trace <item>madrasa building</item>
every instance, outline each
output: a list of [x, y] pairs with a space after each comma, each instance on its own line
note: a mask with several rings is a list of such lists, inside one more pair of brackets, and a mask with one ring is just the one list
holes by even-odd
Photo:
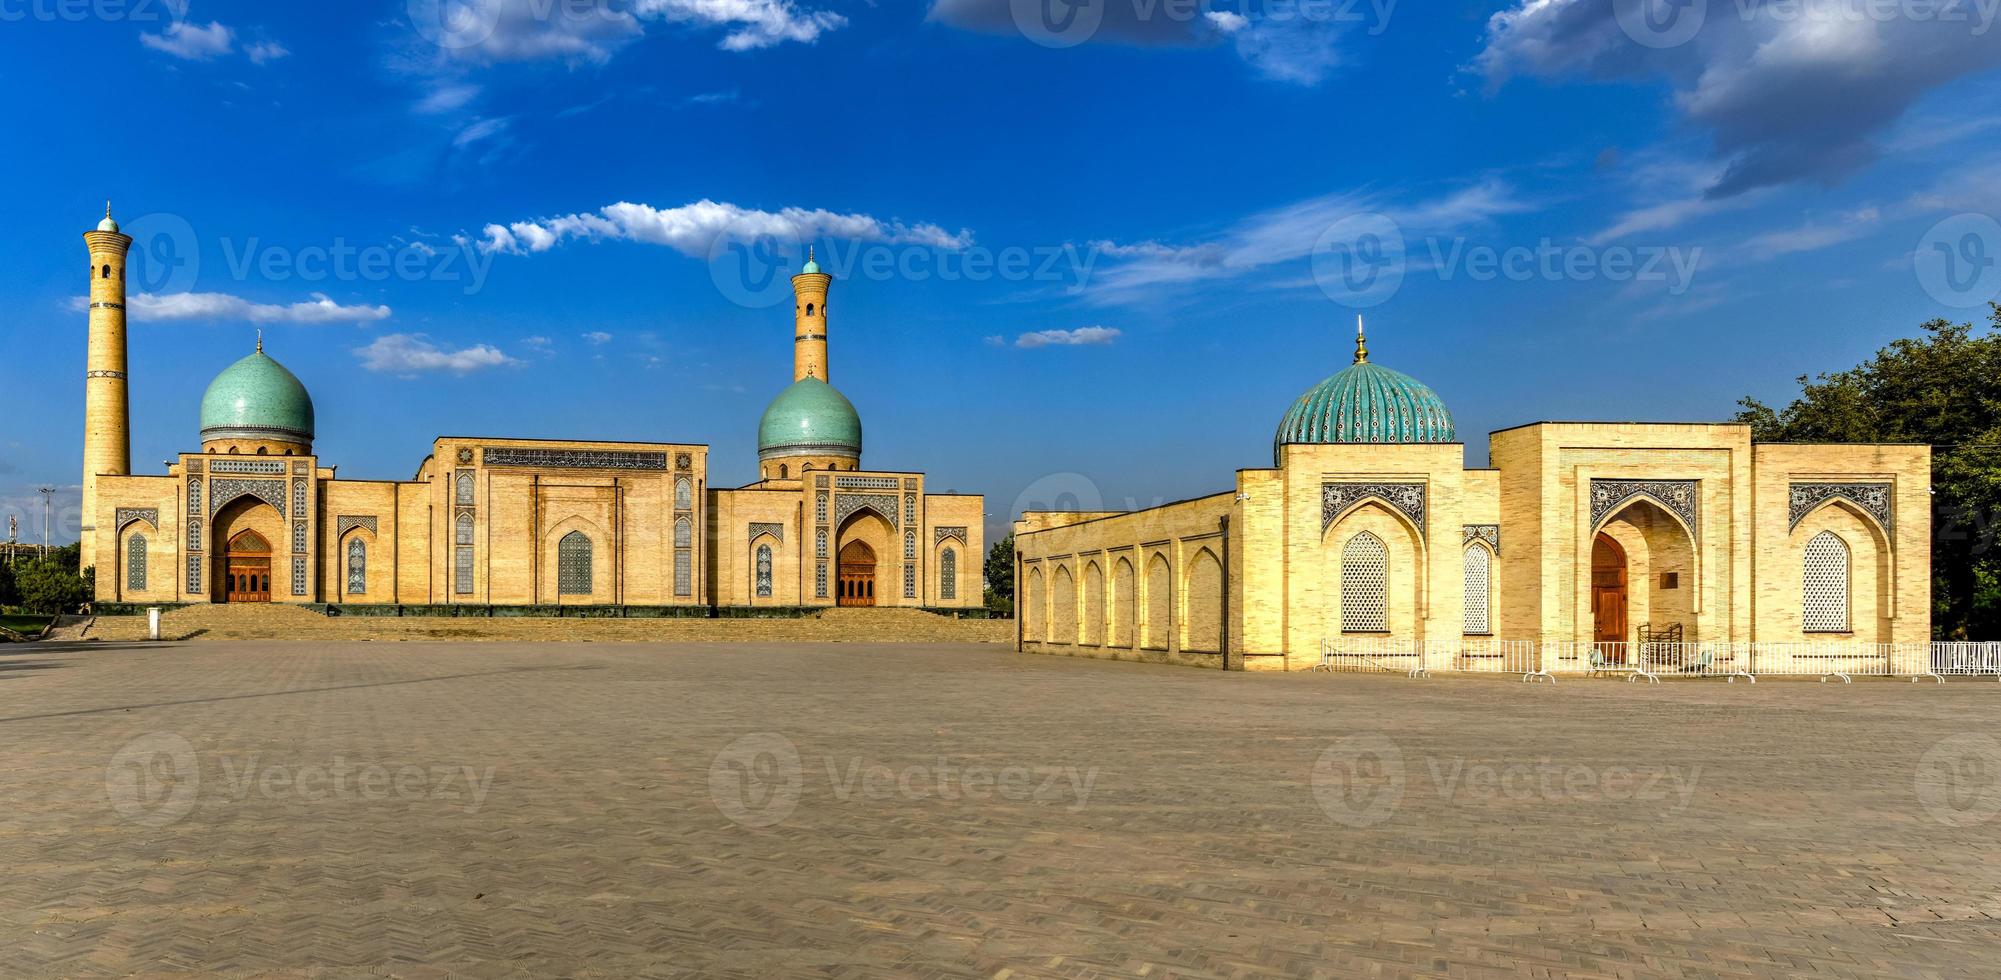
[[1541, 422], [1498, 431], [1489, 436], [1490, 467], [1468, 469], [1452, 414], [1432, 388], [1372, 361], [1359, 328], [1353, 364], [1309, 389], [1284, 411], [1275, 431], [1272, 467], [1239, 471], [1230, 490], [1137, 512], [1030, 512], [1016, 523], [1020, 647], [1026, 651], [1240, 669], [1296, 670], [1327, 664], [1330, 651], [1427, 653], [1386, 662], [1470, 669], [1511, 642], [1566, 652], [1576, 669], [1618, 664], [1630, 651], [1668, 644], [1774, 644], [1843, 659], [1871, 644], [1922, 644], [1930, 639], [1930, 449], [1924, 446], [1759, 444], [1743, 424]]
[[810, 260], [795, 278], [794, 380], [768, 406], [759, 425], [759, 481], [734, 489], [708, 486], [709, 447], [700, 443], [547, 440], [440, 436], [409, 481], [341, 479], [315, 451], [315, 403], [300, 380], [262, 348], [222, 370], [201, 397], [199, 451], [181, 453], [162, 476], [131, 474], [124, 267], [131, 243], [108, 211], [96, 230], [85, 233], [91, 261], [83, 486], [82, 565], [96, 568], [96, 598], [108, 604], [282, 603], [369, 606], [508, 608], [615, 615], [700, 615], [765, 607], [890, 606], [955, 610], [983, 606], [983, 497], [930, 491], [922, 471], [863, 468], [863, 426], [854, 405], [829, 381], [828, 304], [832, 278]]

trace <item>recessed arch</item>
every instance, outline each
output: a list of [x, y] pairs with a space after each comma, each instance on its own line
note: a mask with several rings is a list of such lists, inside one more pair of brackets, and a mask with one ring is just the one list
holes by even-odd
[[1184, 624], [1182, 634], [1182, 649], [1188, 652], [1221, 653], [1224, 632], [1223, 615], [1225, 581], [1220, 558], [1209, 548], [1203, 545], [1189, 561], [1184, 592]]
[[1051, 579], [1051, 642], [1061, 644], [1075, 644], [1078, 640], [1077, 588], [1075, 577], [1067, 564], [1059, 564]]
[[1083, 590], [1081, 644], [1088, 646], [1104, 646], [1106, 619], [1105, 577], [1100, 562], [1094, 559], [1087, 563], [1083, 579]]
[[1046, 590], [1045, 577], [1042, 567], [1038, 564], [1028, 570], [1024, 599], [1023, 639], [1029, 642], [1042, 642], [1046, 637]]

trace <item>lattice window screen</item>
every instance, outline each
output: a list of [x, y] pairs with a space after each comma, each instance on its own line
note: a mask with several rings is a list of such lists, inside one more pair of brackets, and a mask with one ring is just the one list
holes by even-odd
[[1466, 547], [1464, 554], [1464, 634], [1483, 635], [1491, 632], [1490, 614], [1491, 604], [1490, 586], [1491, 580], [1490, 556], [1485, 547], [1476, 544]]
[[1363, 532], [1351, 539], [1344, 547], [1342, 555], [1342, 632], [1387, 632], [1387, 550], [1382, 541], [1371, 533]]
[[348, 572], [347, 577], [347, 593], [353, 595], [361, 595], [366, 593], [366, 546], [362, 540], [356, 539], [350, 542], [347, 551]]
[[143, 535], [134, 535], [129, 539], [127, 547], [127, 588], [132, 591], [143, 591], [147, 590], [148, 554], [148, 541]]
[[767, 544], [758, 548], [756, 554], [756, 595], [760, 598], [769, 598], [773, 596], [773, 551]]
[[903, 577], [904, 599], [917, 599], [917, 588], [916, 565], [905, 563], [903, 570]]
[[591, 540], [580, 531], [573, 531], [563, 537], [558, 543], [558, 595], [591, 595], [593, 590], [593, 557]]
[[957, 563], [956, 552], [948, 547], [943, 552], [940, 558], [940, 597], [944, 600], [952, 601], [957, 599]]
[[1847, 632], [1849, 628], [1849, 550], [1844, 541], [1832, 532], [1821, 532], [1809, 541], [1804, 551], [1802, 602], [1802, 625], [1805, 632]]

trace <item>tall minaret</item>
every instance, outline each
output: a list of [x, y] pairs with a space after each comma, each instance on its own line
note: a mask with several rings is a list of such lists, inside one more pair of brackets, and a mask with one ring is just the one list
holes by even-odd
[[97, 477], [101, 475], [126, 475], [130, 473], [129, 407], [127, 369], [126, 256], [133, 239], [121, 233], [107, 201], [106, 214], [95, 230], [84, 233], [90, 257], [85, 424], [82, 491], [81, 565], [86, 568], [95, 567], [95, 524], [97, 517]]
[[801, 272], [792, 279], [795, 295], [795, 382], [811, 377], [823, 381], [829, 381], [826, 300], [832, 276], [822, 273], [809, 248], [809, 258]]

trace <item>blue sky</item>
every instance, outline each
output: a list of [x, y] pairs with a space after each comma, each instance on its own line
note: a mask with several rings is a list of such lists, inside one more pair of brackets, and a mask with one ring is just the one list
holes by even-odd
[[[995, 530], [1024, 502], [1139, 506], [1227, 489], [1234, 468], [1269, 465], [1271, 433], [1292, 397], [1349, 362], [1355, 312], [1367, 312], [1373, 359], [1427, 381], [1453, 407], [1471, 465], [1485, 462], [1487, 431], [1539, 419], [1721, 420], [1743, 394], [1784, 400], [1796, 375], [1846, 368], [1928, 318], [1978, 319], [2001, 283], [1988, 256], [2001, 256], [2001, 95], [1992, 0], [1858, 15], [1849, 0], [1701, 0], [1645, 18], [1652, 0], [1458, 0], [1429, 4], [1328, 0], [947, 0], [869, 5], [841, 0], [365, 0], [334, 5], [216, 0], [0, 0], [8, 235], [0, 239], [9, 378], [0, 395], [0, 504], [38, 539], [37, 485], [75, 491], [80, 468], [83, 242], [108, 196], [148, 257], [134, 264], [131, 340], [135, 471], [196, 446], [196, 406], [209, 377], [252, 348], [256, 329], [315, 394], [320, 455], [347, 477], [407, 478], [439, 433], [709, 442], [718, 485], [752, 478], [758, 414], [790, 377], [790, 313], [757, 288], [809, 241], [832, 272], [833, 378], [864, 414], [868, 465], [928, 470], [934, 488], [986, 493]], [[73, 509], [53, 536], [74, 538]]]

